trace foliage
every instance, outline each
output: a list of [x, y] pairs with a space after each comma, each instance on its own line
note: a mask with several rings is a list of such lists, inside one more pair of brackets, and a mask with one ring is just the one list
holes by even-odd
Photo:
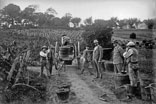
[[155, 21], [156, 19], [146, 19], [148, 20], [144, 20], [145, 23], [148, 27], [148, 29], [151, 29], [155, 28], [156, 22]]
[[79, 25], [79, 24], [81, 20], [81, 18], [75, 17], [76, 18], [72, 18], [71, 21], [74, 25], [74, 27], [80, 26]]
[[[112, 34], [112, 29], [110, 28], [103, 28], [95, 27], [94, 23], [93, 26], [92, 25], [90, 30], [86, 30], [82, 35], [82, 37], [86, 43], [86, 45], [90, 46], [93, 50], [94, 45], [93, 42], [94, 39], [97, 39], [98, 40], [100, 45], [104, 48], [112, 48], [111, 40]], [[106, 52], [109, 54], [105, 57], [103, 58], [107, 59], [110, 59], [111, 57], [111, 51], [113, 50], [108, 51], [110, 52]], [[104, 54], [103, 56], [105, 56]]]
[[90, 17], [84, 20], [85, 25], [92, 25], [93, 21], [92, 22], [92, 17]]

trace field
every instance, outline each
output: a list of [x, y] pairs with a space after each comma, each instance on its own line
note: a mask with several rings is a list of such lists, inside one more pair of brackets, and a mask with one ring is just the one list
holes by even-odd
[[129, 39], [129, 35], [132, 33], [135, 33], [136, 35], [136, 39], [137, 41], [141, 41], [145, 39], [155, 39], [156, 35], [156, 30], [137, 30], [139, 29], [136, 30], [132, 29], [128, 30], [130, 29], [126, 29], [124, 30], [114, 30], [114, 32], [113, 36], [115, 37], [119, 37], [125, 39]]
[[[42, 46], [44, 45], [48, 45], [50, 41], [51, 44], [55, 45], [55, 42], [58, 41], [60, 42], [60, 38], [63, 34], [67, 34], [72, 40], [75, 44], [78, 41], [82, 42], [82, 38], [81, 35], [83, 32], [83, 30], [70, 30], [54, 29], [56, 30], [50, 29], [31, 29], [29, 30], [14, 30], [0, 31], [0, 44], [4, 46], [7, 45], [5, 46], [9, 45], [14, 39], [17, 43], [19, 48], [24, 47], [29, 48], [31, 51], [30, 59], [33, 61], [39, 61], [39, 50], [40, 52]], [[146, 86], [150, 83], [153, 82], [154, 76], [153, 70], [155, 69], [153, 63], [153, 58], [155, 63], [155, 58], [152, 57], [156, 55], [153, 55], [153, 50], [147, 49], [139, 49], [140, 57], [139, 55], [140, 68], [141, 76]], [[141, 41], [144, 39], [154, 39], [152, 38], [156, 36], [156, 31], [146, 30], [114, 30], [114, 32], [113, 37], [119, 39], [128, 39], [129, 41], [129, 34], [131, 34], [133, 32], [137, 34], [137, 38], [136, 41]], [[84, 84], [84, 82], [90, 85], [89, 86], [87, 89], [88, 90], [92, 89], [92, 87], [97, 87], [97, 86], [95, 83], [91, 82], [87, 82], [89, 81], [91, 76], [85, 75], [87, 76], [79, 76], [75, 74], [72, 74], [73, 71], [72, 69], [72, 72], [69, 72], [65, 76], [74, 80], [81, 80], [80, 83], [83, 84], [83, 87], [87, 85]], [[102, 73], [104, 74], [104, 78], [101, 80], [94, 81], [99, 84], [98, 86], [103, 86], [102, 87], [101, 89], [108, 89], [112, 91], [114, 90], [113, 80], [113, 76], [106, 73]], [[75, 90], [78, 90], [84, 94], [83, 96], [89, 101], [91, 99], [87, 97], [87, 93], [84, 88], [80, 89], [78, 88], [82, 86], [80, 86], [75, 83], [75, 81], [71, 81], [75, 86], [73, 87], [76, 87], [74, 91], [72, 93], [73, 98], [70, 99], [71, 102], [75, 102], [75, 104], [80, 104], [80, 100], [84, 97], [81, 96], [81, 94], [75, 95], [74, 93], [78, 92]], [[47, 95], [50, 96], [51, 96], [53, 92], [52, 91], [54, 90], [52, 84], [54, 85], [55, 81], [54, 82], [55, 77], [54, 75], [54, 78], [49, 81], [51, 82], [47, 82], [48, 87], [47, 89], [51, 95]], [[93, 98], [96, 103], [99, 102], [94, 98]], [[99, 88], [97, 88], [94, 89], [98, 90], [100, 93]], [[139, 103], [139, 104], [143, 104], [140, 100]], [[128, 103], [131, 104], [135, 104], [134, 102], [132, 103]], [[94, 72], [95, 74], [95, 70], [91, 70]], [[74, 79], [75, 76], [78, 79]], [[78, 97], [77, 99], [77, 96], [80, 96], [80, 98]], [[67, 79], [65, 80], [69, 80], [71, 79]], [[117, 100], [113, 101], [116, 102], [116, 101]], [[53, 101], [49, 102], [52, 103], [52, 102]], [[144, 104], [146, 104], [145, 101]], [[84, 89], [84, 93], [83, 91]]]

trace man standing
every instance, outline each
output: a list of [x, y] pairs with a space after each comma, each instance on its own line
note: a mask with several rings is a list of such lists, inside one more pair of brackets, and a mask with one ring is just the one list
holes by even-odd
[[98, 77], [102, 78], [102, 74], [101, 69], [99, 66], [99, 63], [102, 59], [103, 55], [103, 51], [101, 46], [99, 45], [98, 40], [94, 40], [94, 44], [95, 46], [93, 52], [93, 59], [92, 57], [93, 61], [94, 67], [95, 68], [97, 73], [95, 74], [97, 74], [96, 77], [96, 78], [100, 78]]
[[48, 61], [48, 66], [50, 67], [48, 67], [50, 72], [50, 76], [52, 74], [52, 70], [54, 58], [54, 47], [55, 46], [51, 45], [48, 50], [48, 55], [47, 53]]
[[91, 61], [87, 58], [89, 58], [89, 51], [88, 53], [89, 47], [87, 45], [86, 48], [83, 52], [83, 54], [80, 59], [81, 65], [81, 73], [82, 75], [85, 69], [86, 68], [87, 68], [90, 74], [91, 76], [92, 74], [93, 73], [89, 70], [88, 66], [89, 68], [89, 61]]
[[[138, 51], [135, 47], [135, 43], [133, 42], [129, 42], [127, 45], [126, 51], [123, 55], [126, 60], [126, 61], [128, 65], [128, 71], [130, 82], [129, 96], [127, 97], [131, 98], [133, 95], [137, 94], [135, 93], [138, 85], [138, 83], [140, 80], [139, 74], [139, 70], [137, 69], [139, 69], [138, 60]], [[137, 93], [139, 93], [138, 90]]]
[[50, 74], [49, 70], [47, 66], [47, 59], [48, 61], [47, 54], [47, 47], [45, 46], [43, 46], [41, 52], [40, 50], [40, 55], [41, 69], [40, 76], [43, 76], [43, 71], [45, 66], [47, 73], [47, 75], [49, 78]]
[[117, 40], [116, 39], [113, 43], [114, 47], [113, 53], [113, 57], [114, 71], [116, 73], [121, 73], [123, 66], [124, 59], [123, 56], [124, 50], [123, 49], [119, 44]]

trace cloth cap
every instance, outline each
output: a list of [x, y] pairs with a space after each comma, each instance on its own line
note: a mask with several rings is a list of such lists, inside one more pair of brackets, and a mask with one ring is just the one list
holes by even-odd
[[98, 43], [98, 40], [94, 40], [94, 43]]
[[135, 43], [131, 41], [129, 42], [128, 42], [126, 46], [135, 46]]
[[46, 49], [48, 47], [44, 45], [43, 47], [42, 45], [42, 49]]

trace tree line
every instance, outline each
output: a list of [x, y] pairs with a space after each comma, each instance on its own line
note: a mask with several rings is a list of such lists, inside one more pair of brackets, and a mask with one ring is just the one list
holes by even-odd
[[[156, 28], [156, 19], [148, 19], [141, 21], [140, 19], [136, 18], [132, 18], [119, 20], [117, 17], [113, 17], [108, 20], [101, 19], [97, 19], [93, 21], [92, 17], [86, 18], [83, 22], [83, 24], [80, 23], [82, 23], [82, 19], [79, 17], [72, 17], [72, 14], [68, 13], [61, 17], [60, 18], [56, 16], [58, 14], [56, 10], [51, 7], [50, 7], [44, 12], [37, 12], [38, 5], [31, 5], [27, 6], [24, 10], [21, 10], [20, 6], [13, 4], [8, 4], [8, 5], [1, 9], [0, 12], [0, 23], [3, 28], [32, 28], [45, 27], [68, 28], [87, 28], [91, 26], [93, 27], [97, 26], [98, 27], [117, 27], [115, 26], [123, 27], [124, 25], [128, 25], [131, 27], [129, 28], [134, 28], [134, 25], [138, 25], [139, 23], [143, 22], [147, 25], [148, 29], [151, 29]], [[74, 26], [72, 26], [68, 24], [72, 24]]]

